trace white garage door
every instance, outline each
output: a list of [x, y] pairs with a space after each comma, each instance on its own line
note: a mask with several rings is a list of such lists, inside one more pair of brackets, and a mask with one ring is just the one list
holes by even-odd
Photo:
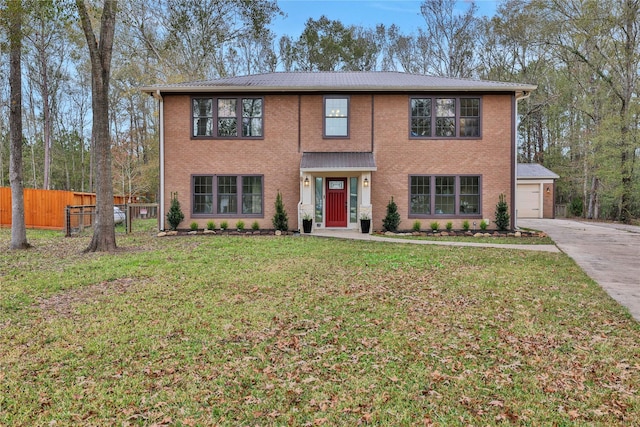
[[540, 201], [540, 184], [517, 184], [517, 204], [518, 218], [541, 218], [542, 216]]

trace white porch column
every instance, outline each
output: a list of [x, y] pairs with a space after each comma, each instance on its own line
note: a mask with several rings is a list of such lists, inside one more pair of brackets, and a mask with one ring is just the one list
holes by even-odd
[[371, 172], [366, 171], [361, 174], [360, 183], [360, 190], [361, 194], [360, 207], [359, 211], [361, 216], [364, 214], [368, 215], [371, 219], [372, 212], [371, 197], [371, 192], [372, 182]]
[[300, 177], [300, 194], [301, 194], [299, 206], [298, 219], [300, 224], [302, 223], [302, 219], [305, 213], [313, 217], [314, 213], [313, 196], [314, 181], [314, 177], [309, 173], [301, 172]]

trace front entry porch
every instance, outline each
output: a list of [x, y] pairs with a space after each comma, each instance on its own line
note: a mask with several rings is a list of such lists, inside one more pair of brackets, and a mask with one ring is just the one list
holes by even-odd
[[313, 221], [313, 229], [344, 229], [360, 231], [360, 219], [363, 216], [371, 217], [372, 208], [371, 203], [371, 190], [372, 172], [376, 170], [375, 164], [372, 153], [304, 153], [301, 164], [300, 173], [300, 200], [298, 208], [299, 223], [304, 219]]

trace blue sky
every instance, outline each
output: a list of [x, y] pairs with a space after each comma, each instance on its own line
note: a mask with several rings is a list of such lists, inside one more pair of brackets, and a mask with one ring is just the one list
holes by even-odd
[[[395, 24], [399, 26], [402, 33], [407, 34], [414, 32], [425, 22], [420, 14], [420, 5], [424, 2], [415, 0], [278, 0], [279, 7], [288, 17], [276, 19], [273, 29], [280, 36], [286, 34], [296, 39], [301, 33], [305, 23], [310, 18], [316, 19], [325, 14], [330, 20], [338, 20], [347, 25], [358, 25], [373, 28], [377, 24], [382, 23], [388, 26]], [[479, 15], [493, 16], [499, 0], [476, 0]], [[468, 10], [468, 5], [466, 0], [459, 0], [461, 10]]]

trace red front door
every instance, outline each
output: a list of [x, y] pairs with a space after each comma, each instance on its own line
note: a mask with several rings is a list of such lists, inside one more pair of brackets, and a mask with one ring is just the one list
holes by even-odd
[[347, 227], [347, 178], [328, 178], [326, 181], [326, 227]]

